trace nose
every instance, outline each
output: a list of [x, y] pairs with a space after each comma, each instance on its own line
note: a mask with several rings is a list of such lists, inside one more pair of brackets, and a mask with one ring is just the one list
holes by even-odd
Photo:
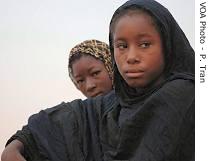
[[96, 88], [96, 84], [94, 80], [95, 79], [89, 78], [87, 78], [86, 81], [86, 91], [89, 93], [93, 92]]
[[131, 46], [128, 51], [127, 56], [127, 63], [130, 64], [135, 64], [140, 62], [140, 56], [137, 52], [138, 50], [134, 47]]

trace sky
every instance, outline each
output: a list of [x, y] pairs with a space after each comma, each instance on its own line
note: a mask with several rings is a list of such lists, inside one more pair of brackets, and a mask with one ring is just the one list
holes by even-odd
[[[127, 0], [106, 0], [102, 1], [94, 0], [83, 1], [63, 0], [0, 0], [0, 91], [0, 155], [4, 147], [6, 140], [26, 123], [28, 118], [31, 114], [36, 113], [43, 109], [56, 105], [64, 101], [67, 102], [79, 98], [83, 99], [85, 98], [74, 86], [68, 76], [68, 55], [71, 48], [82, 41], [89, 39], [97, 39], [108, 43], [108, 32], [110, 19], [117, 8]], [[169, 9], [185, 33], [193, 48], [195, 47], [194, 21], [194, 0], [157, 0]]]

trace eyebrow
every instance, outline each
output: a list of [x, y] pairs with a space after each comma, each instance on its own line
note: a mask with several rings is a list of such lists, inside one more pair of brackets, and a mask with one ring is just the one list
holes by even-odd
[[[90, 66], [90, 69], [89, 67], [88, 72], [90, 72], [94, 69], [95, 70], [101, 70], [101, 68], [96, 66]], [[84, 75], [74, 75], [76, 76], [73, 75], [74, 78], [79, 78], [83, 76]]]
[[75, 75], [74, 77], [74, 75], [72, 76], [76, 79], [82, 77], [81, 75]]
[[[140, 38], [138, 37], [142, 38], [147, 37], [149, 38], [152, 37], [152, 34], [148, 33], [141, 33], [143, 34], [139, 34], [136, 36], [134, 37]], [[117, 37], [114, 39], [114, 43], [116, 43], [118, 41], [123, 41], [127, 40], [123, 37]]]

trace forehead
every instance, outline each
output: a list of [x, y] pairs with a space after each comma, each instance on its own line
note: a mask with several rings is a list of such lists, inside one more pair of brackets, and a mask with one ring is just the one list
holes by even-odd
[[74, 77], [87, 73], [96, 68], [102, 68], [104, 67], [105, 69], [104, 63], [100, 60], [92, 56], [88, 55], [85, 55], [76, 60], [72, 63], [72, 72]]
[[146, 14], [143, 12], [131, 12], [128, 14], [124, 15], [118, 19], [117, 23], [116, 21], [114, 32], [113, 35], [115, 40], [123, 38], [125, 36], [130, 36], [128, 37], [135, 36], [154, 36], [159, 35], [159, 34], [156, 28], [150, 15]]
[[151, 23], [153, 18], [154, 18], [150, 12], [151, 11], [147, 11], [146, 9], [136, 7], [135, 5], [134, 7], [130, 7], [122, 10], [117, 13], [119, 14], [117, 14], [113, 17], [111, 25], [112, 27], [112, 29], [114, 29], [118, 21], [122, 18], [126, 16], [141, 15], [147, 15], [151, 21]]

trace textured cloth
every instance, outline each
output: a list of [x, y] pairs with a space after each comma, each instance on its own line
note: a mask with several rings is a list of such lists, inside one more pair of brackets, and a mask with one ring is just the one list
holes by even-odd
[[[77, 54], [87, 54], [93, 56], [95, 58], [100, 60], [104, 63], [105, 67], [108, 72], [111, 79], [113, 78], [113, 72], [112, 67], [111, 54], [109, 48], [109, 46], [105, 43], [98, 40], [97, 40], [91, 39], [93, 40], [87, 40], [77, 45], [71, 49], [69, 56], [69, 62], [73, 56]], [[75, 82], [74, 78], [72, 74], [72, 70], [69, 64], [68, 67], [69, 75], [72, 81]]]
[[[38, 156], [40, 161], [46, 160], [55, 161], [113, 161], [120, 160], [137, 161], [141, 160], [160, 161], [164, 160], [171, 161], [191, 161], [194, 157], [194, 84], [193, 79], [180, 77], [177, 77], [172, 80], [164, 84], [160, 89], [153, 93], [146, 99], [142, 102], [126, 109], [135, 108], [129, 116], [126, 116], [126, 121], [120, 122], [118, 121], [120, 113], [123, 107], [117, 98], [115, 93], [113, 92], [103, 97], [98, 97], [94, 99], [88, 99], [83, 101], [79, 100], [69, 103], [64, 103], [52, 108], [43, 111], [31, 117], [28, 124], [31, 134], [35, 140], [39, 150]], [[34, 147], [32, 146], [25, 146], [26, 153]], [[31, 145], [30, 140], [26, 145]], [[34, 152], [38, 151], [35, 148]]]

